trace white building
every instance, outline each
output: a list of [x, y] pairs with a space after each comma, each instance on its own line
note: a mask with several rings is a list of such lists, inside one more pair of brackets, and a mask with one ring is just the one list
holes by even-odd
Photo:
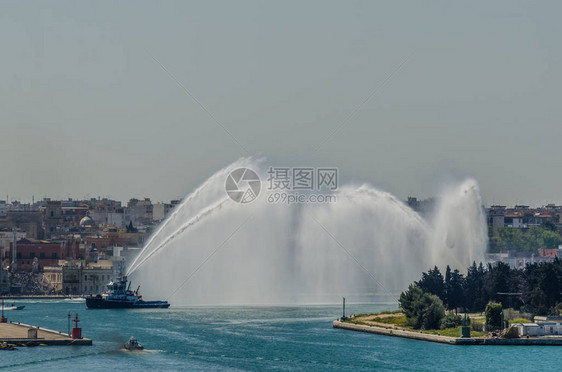
[[562, 335], [562, 324], [557, 322], [550, 322], [546, 322], [530, 323], [518, 324], [517, 326], [519, 333], [520, 337], [528, 337], [547, 336]]
[[518, 324], [517, 327], [519, 332], [519, 336], [521, 337], [525, 337], [527, 336], [531, 337], [535, 337], [539, 335], [539, 328], [538, 324], [534, 323], [526, 323], [522, 324]]
[[115, 225], [119, 228], [125, 226], [125, 218], [124, 213], [116, 212], [111, 212], [103, 210], [98, 211], [94, 210], [89, 213], [90, 216], [96, 223], [99, 226]]

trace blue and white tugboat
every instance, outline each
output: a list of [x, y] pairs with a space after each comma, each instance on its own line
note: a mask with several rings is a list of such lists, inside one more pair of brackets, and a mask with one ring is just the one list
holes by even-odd
[[127, 285], [127, 276], [123, 276], [118, 282], [111, 282], [107, 285], [108, 291], [100, 295], [86, 297], [86, 304], [89, 309], [104, 309], [127, 308], [167, 308], [171, 305], [166, 301], [144, 301], [138, 290], [134, 291], [130, 290], [130, 283], [128, 288]]

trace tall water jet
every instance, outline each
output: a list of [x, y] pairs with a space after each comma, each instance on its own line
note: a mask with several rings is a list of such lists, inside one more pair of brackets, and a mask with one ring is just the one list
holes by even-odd
[[487, 244], [486, 218], [477, 182], [471, 178], [459, 184], [445, 188], [438, 200], [437, 207], [432, 218], [431, 226], [434, 230], [428, 242], [428, 249], [432, 254], [432, 261], [444, 265], [449, 264], [463, 270], [473, 261], [480, 262], [484, 261], [484, 248]]
[[447, 264], [462, 269], [481, 258], [487, 243], [485, 225], [477, 183], [470, 180], [449, 189], [441, 197], [433, 217], [426, 220], [392, 195], [367, 186], [343, 186], [331, 194], [336, 200], [329, 203], [270, 204], [264, 194], [249, 204], [237, 203], [228, 198], [224, 189], [227, 176], [234, 170], [243, 167], [254, 169], [263, 181], [267, 179], [262, 161], [244, 158], [219, 171], [187, 197], [151, 238], [127, 272], [143, 284], [146, 296], [166, 296], [174, 304], [253, 304], [336, 303], [342, 295], [369, 296], [375, 294], [391, 295], [399, 292], [434, 264], [441, 267]]

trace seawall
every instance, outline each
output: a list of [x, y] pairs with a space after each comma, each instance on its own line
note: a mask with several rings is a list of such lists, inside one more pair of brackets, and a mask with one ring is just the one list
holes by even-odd
[[423, 333], [394, 329], [388, 329], [380, 327], [348, 323], [337, 320], [332, 323], [334, 328], [370, 333], [388, 336], [406, 338], [424, 341], [441, 343], [453, 345], [517, 345], [521, 346], [525, 345], [548, 346], [562, 346], [562, 337], [554, 337], [550, 336], [544, 337], [520, 338], [511, 339], [499, 338], [457, 338]]
[[[92, 345], [92, 340], [86, 338], [76, 339], [72, 339], [68, 334], [21, 323], [0, 323], [0, 343], [12, 344], [18, 346], [58, 345], [56, 346], [69, 345]], [[32, 330], [36, 333], [35, 337], [29, 337], [29, 331]]]

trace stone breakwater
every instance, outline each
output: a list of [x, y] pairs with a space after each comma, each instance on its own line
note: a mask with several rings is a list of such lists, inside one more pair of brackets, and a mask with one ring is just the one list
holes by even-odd
[[519, 338], [514, 339], [496, 338], [458, 338], [410, 331], [395, 329], [389, 329], [381, 327], [356, 324], [348, 323], [337, 320], [333, 322], [333, 327], [341, 329], [363, 332], [395, 337], [399, 337], [425, 341], [455, 345], [527, 345], [562, 346], [562, 337], [553, 337], [549, 336], [545, 337]]
[[19, 346], [57, 345], [57, 346], [70, 345], [92, 345], [92, 340], [87, 338], [73, 339], [65, 333], [55, 331], [43, 328], [20, 323], [0, 323], [0, 343], [4, 343]]

